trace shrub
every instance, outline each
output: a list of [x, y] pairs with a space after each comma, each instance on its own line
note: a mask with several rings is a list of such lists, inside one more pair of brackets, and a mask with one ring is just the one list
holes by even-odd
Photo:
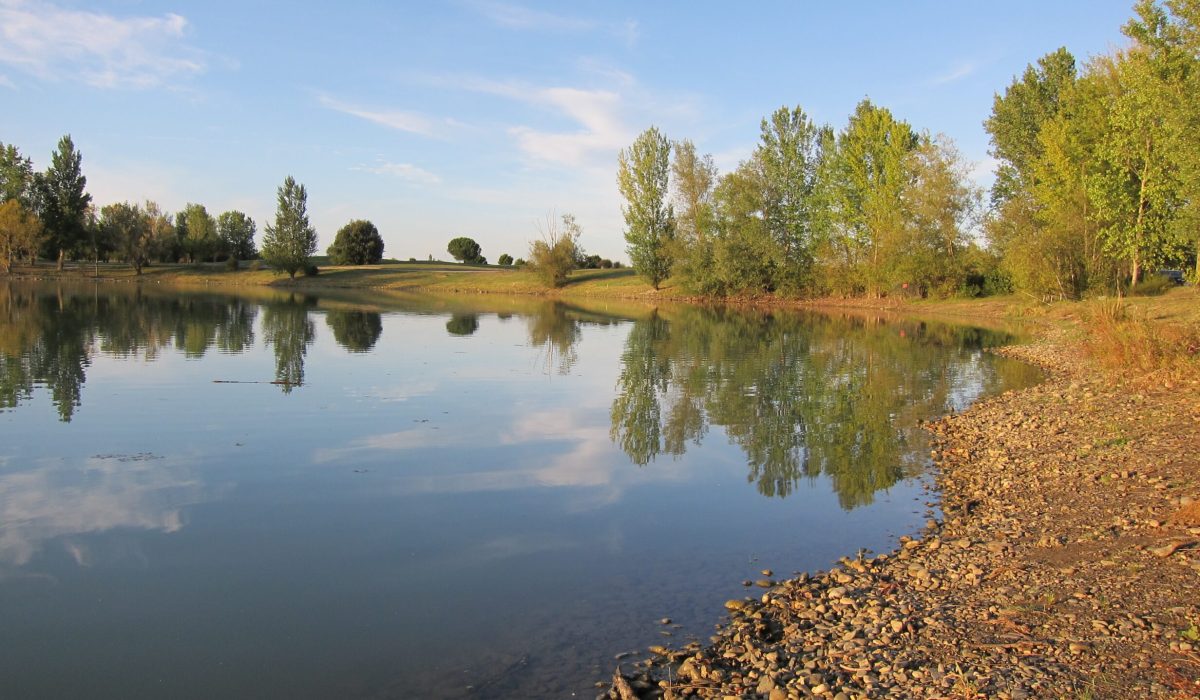
[[308, 277], [313, 277], [319, 275], [319, 268], [314, 264], [308, 264], [304, 270], [304, 275]]
[[225, 266], [228, 271], [237, 271], [239, 268], [239, 261], [235, 256], [231, 256], [225, 260]]
[[255, 259], [249, 262], [248, 269], [251, 271], [257, 271], [261, 270], [263, 265], [261, 260]]

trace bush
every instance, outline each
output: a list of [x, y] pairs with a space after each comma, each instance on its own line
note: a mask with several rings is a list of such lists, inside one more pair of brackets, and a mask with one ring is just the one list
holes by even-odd
[[1174, 288], [1177, 284], [1171, 278], [1165, 275], [1155, 274], [1146, 276], [1138, 285], [1132, 287], [1129, 291], [1130, 295], [1139, 296], [1158, 296], [1163, 294], [1169, 290]]
[[563, 214], [562, 219], [563, 225], [558, 227], [553, 220], [548, 221], [542, 239], [531, 242], [529, 266], [536, 275], [548, 286], [555, 288], [563, 286], [571, 270], [575, 268], [578, 256], [578, 241], [579, 229], [570, 214]]
[[308, 264], [304, 269], [304, 275], [307, 277], [313, 277], [319, 275], [319, 269], [316, 265], [312, 264]]
[[513, 257], [505, 253], [499, 256], [498, 260], [498, 264], [502, 266], [511, 266], [513, 263]]
[[257, 271], [261, 270], [263, 265], [261, 260], [255, 259], [250, 262], [248, 268], [251, 271]]
[[239, 261], [235, 256], [231, 256], [225, 260], [225, 268], [229, 271], [237, 271], [239, 268]]

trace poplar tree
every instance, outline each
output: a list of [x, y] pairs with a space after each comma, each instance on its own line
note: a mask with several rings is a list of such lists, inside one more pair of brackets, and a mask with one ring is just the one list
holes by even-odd
[[306, 189], [289, 175], [277, 191], [277, 210], [274, 224], [266, 224], [261, 257], [274, 268], [288, 273], [291, 280], [295, 278], [296, 272], [303, 270], [308, 266], [310, 258], [317, 250], [317, 234], [314, 228], [310, 225], [306, 210]]
[[671, 145], [664, 135], [653, 126], [637, 137], [628, 150], [622, 149], [618, 159], [618, 188], [625, 201], [622, 209], [626, 225], [625, 237], [628, 253], [635, 271], [645, 277], [656, 290], [670, 273], [672, 265], [672, 248], [675, 226], [673, 208], [667, 201], [670, 166]]
[[45, 231], [47, 251], [52, 255], [57, 254], [57, 269], [62, 270], [66, 254], [83, 242], [87, 236], [88, 209], [92, 198], [86, 192], [86, 180], [81, 171], [82, 154], [76, 150], [70, 135], [65, 135], [59, 140], [57, 148], [52, 155], [51, 165], [43, 175], [37, 178], [36, 186], [40, 217]]

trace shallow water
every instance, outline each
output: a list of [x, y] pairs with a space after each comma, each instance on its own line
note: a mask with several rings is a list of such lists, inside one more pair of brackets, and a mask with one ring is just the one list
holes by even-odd
[[618, 652], [706, 637], [728, 598], [746, 595], [741, 580], [821, 568], [862, 548], [883, 551], [926, 519], [928, 446], [918, 421], [963, 408], [977, 397], [1036, 381], [1035, 370], [981, 350], [1008, 338], [1003, 333], [898, 320], [598, 303], [582, 306], [528, 299], [311, 297], [254, 290], [251, 298], [127, 286], [13, 283], [0, 286], [0, 644], [0, 687], [5, 697], [287, 697], [593, 697], [592, 683], [610, 674]]

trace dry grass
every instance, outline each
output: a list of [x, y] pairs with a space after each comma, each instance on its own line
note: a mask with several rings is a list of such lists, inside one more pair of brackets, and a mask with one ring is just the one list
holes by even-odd
[[1165, 298], [1162, 303], [1141, 301], [1135, 304], [1121, 297], [1089, 301], [1082, 309], [1081, 317], [1087, 351], [1103, 367], [1127, 379], [1142, 382], [1170, 383], [1181, 381], [1200, 381], [1200, 321], [1196, 320], [1196, 307], [1199, 301], [1194, 290], [1178, 290], [1178, 294]]

